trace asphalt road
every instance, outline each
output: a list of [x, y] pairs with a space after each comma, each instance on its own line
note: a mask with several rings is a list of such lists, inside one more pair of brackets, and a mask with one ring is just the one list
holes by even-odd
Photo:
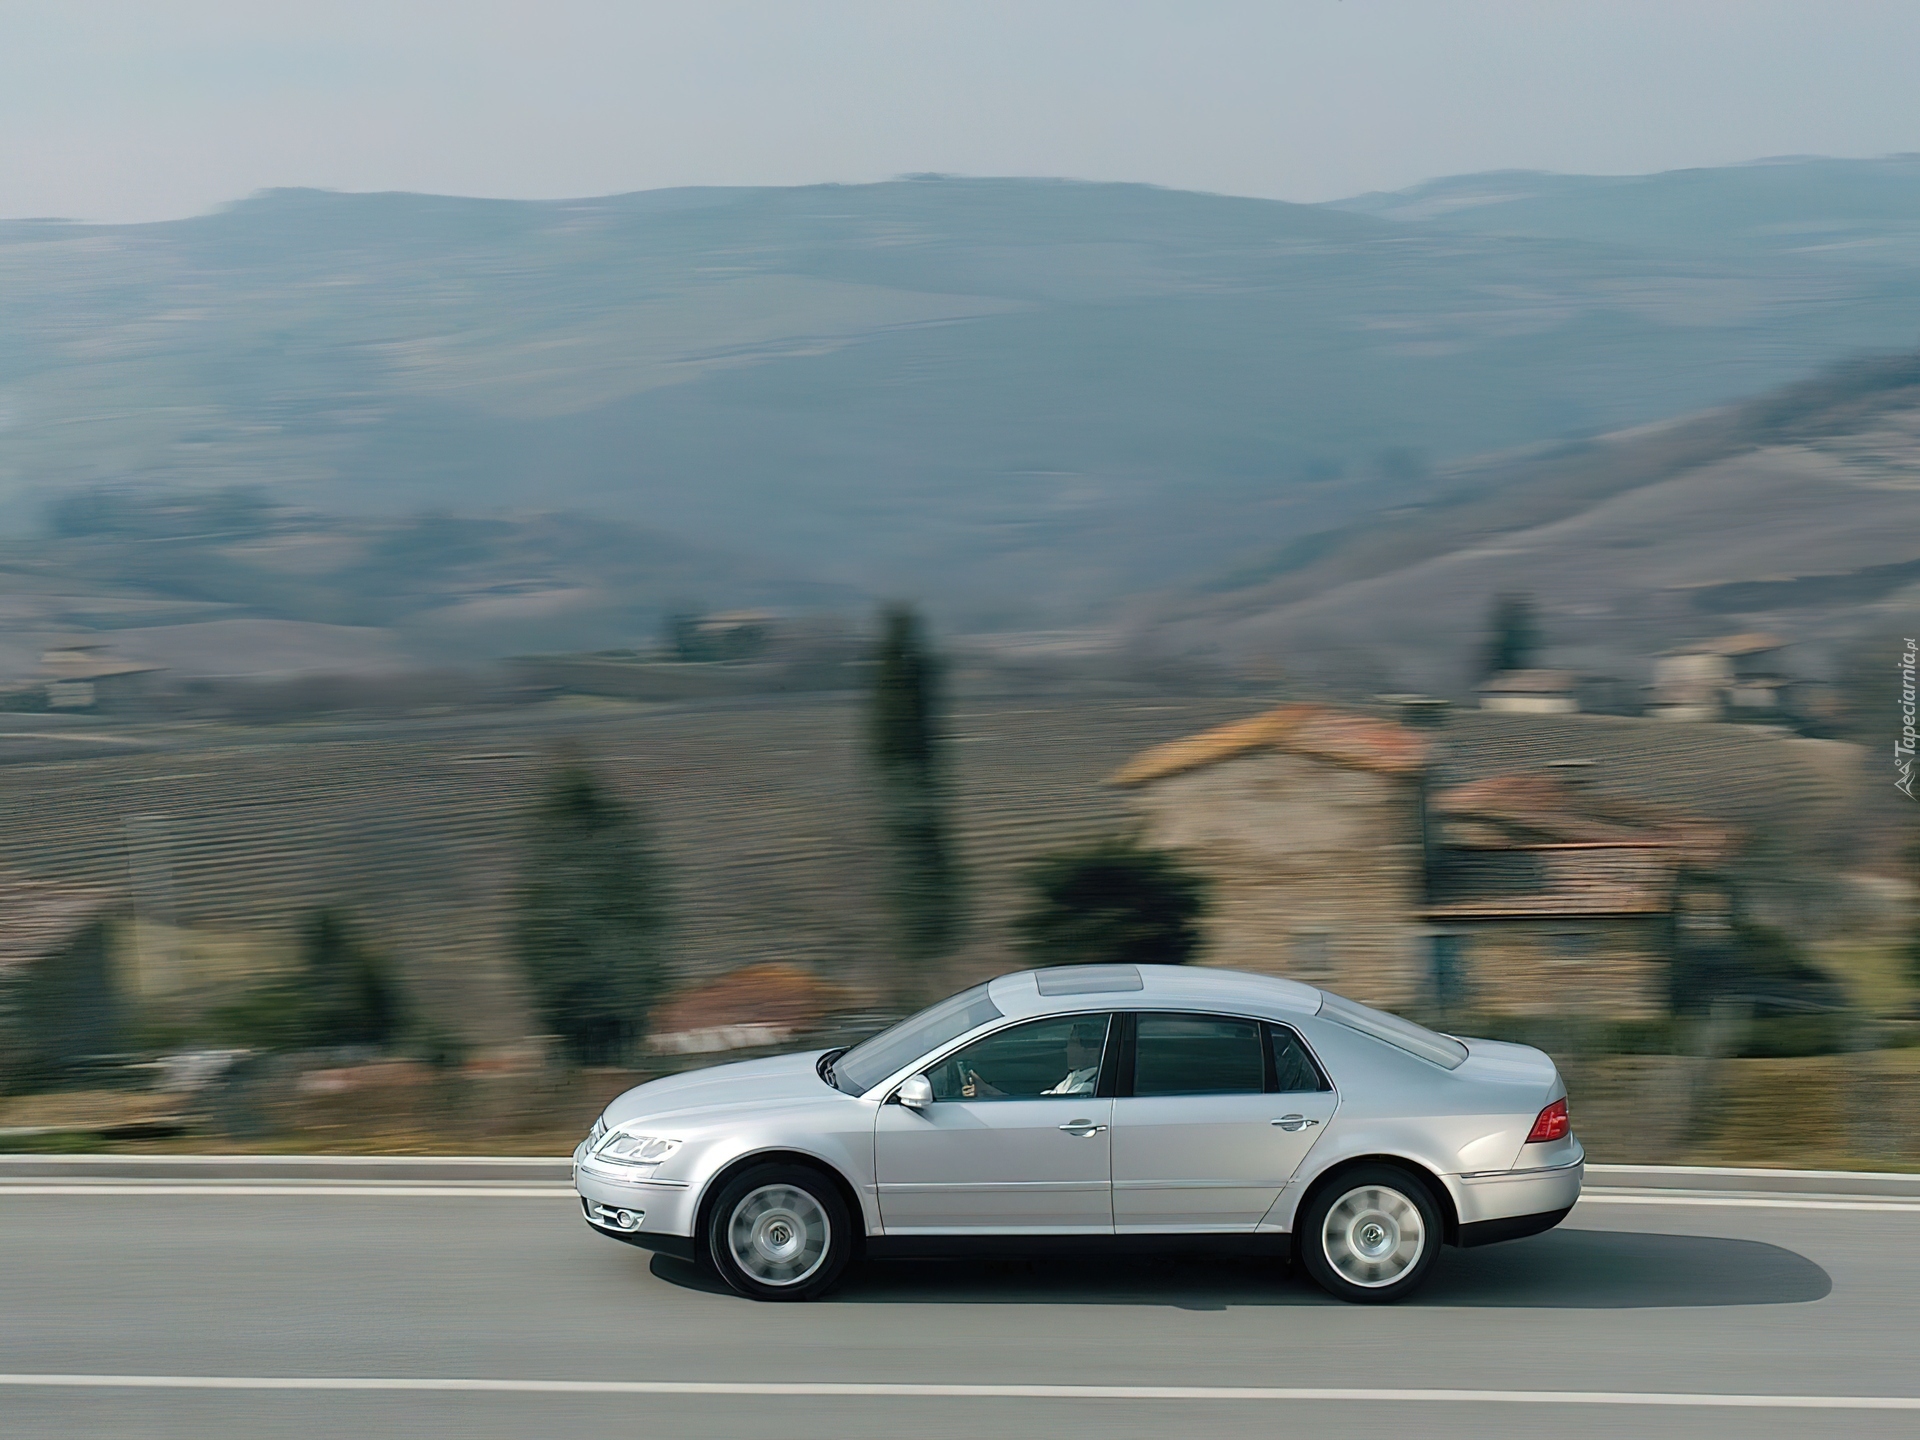
[[[1339, 1306], [1275, 1265], [1192, 1260], [1093, 1263], [893, 1263], [858, 1271], [833, 1298], [809, 1305], [758, 1305], [721, 1292], [694, 1270], [590, 1234], [570, 1200], [502, 1184], [478, 1193], [422, 1183], [401, 1194], [343, 1185], [307, 1194], [290, 1185], [173, 1185], [130, 1196], [87, 1184], [0, 1188], [0, 1428], [7, 1440], [47, 1437], [541, 1437], [571, 1434], [810, 1437], [1269, 1437], [1289, 1434], [1827, 1436], [1864, 1440], [1920, 1433], [1920, 1410], [1802, 1408], [1766, 1397], [1920, 1397], [1920, 1204], [1642, 1197], [1584, 1203], [1560, 1232], [1503, 1246], [1445, 1254], [1433, 1282], [1414, 1303], [1386, 1310]], [[594, 1393], [577, 1389], [364, 1388], [380, 1381], [693, 1383], [695, 1393]], [[753, 1386], [847, 1386], [829, 1394], [754, 1393]], [[1702, 1394], [1760, 1397], [1740, 1408], [1685, 1402]], [[1404, 1400], [1377, 1392], [1409, 1389], [1475, 1392]], [[1584, 1392], [1578, 1403], [1524, 1398], [1539, 1391]], [[292, 1382], [288, 1388], [245, 1388], [261, 1376]], [[311, 1389], [311, 1376], [360, 1387]], [[1355, 1393], [1302, 1399], [1299, 1389]]]

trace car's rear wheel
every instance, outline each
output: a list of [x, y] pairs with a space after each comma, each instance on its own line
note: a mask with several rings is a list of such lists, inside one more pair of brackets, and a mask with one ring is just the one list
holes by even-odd
[[1439, 1209], [1426, 1182], [1398, 1166], [1370, 1165], [1344, 1172], [1316, 1192], [1304, 1206], [1297, 1225], [1299, 1259], [1315, 1282], [1337, 1298], [1358, 1303], [1389, 1303], [1406, 1298], [1426, 1280], [1442, 1242]]
[[707, 1228], [707, 1251], [715, 1269], [732, 1288], [749, 1297], [766, 1300], [807, 1300], [821, 1294], [839, 1279], [852, 1255], [854, 1239], [847, 1207], [834, 1183], [820, 1171], [798, 1165], [770, 1164], [753, 1167], [732, 1178], [723, 1188], [711, 1208]]

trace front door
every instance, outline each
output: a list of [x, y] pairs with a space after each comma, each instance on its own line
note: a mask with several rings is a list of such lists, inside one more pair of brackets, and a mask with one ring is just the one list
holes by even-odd
[[1114, 1215], [1119, 1233], [1253, 1231], [1331, 1119], [1337, 1100], [1292, 1031], [1255, 1020], [1206, 1015], [1145, 1013], [1137, 1016], [1130, 1095], [1127, 1077], [1122, 1077], [1113, 1120]]
[[892, 1102], [880, 1107], [876, 1124], [876, 1170], [884, 1230], [889, 1234], [972, 1233], [1113, 1233], [1110, 1174], [1113, 1101], [1100, 1087], [1111, 1019], [1105, 1014], [1054, 1017], [1017, 1024], [977, 1040], [927, 1071], [936, 1099], [921, 1111]]

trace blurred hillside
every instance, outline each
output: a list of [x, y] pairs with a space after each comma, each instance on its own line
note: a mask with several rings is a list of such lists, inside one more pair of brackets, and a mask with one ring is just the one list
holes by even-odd
[[1432, 496], [1456, 458], [1621, 429], [1753, 394], [1860, 351], [1910, 346], [1920, 330], [1920, 276], [1913, 259], [1920, 161], [1805, 162], [1614, 181], [1577, 177], [1468, 177], [1393, 196], [1315, 207], [1116, 185], [926, 177], [870, 186], [666, 191], [555, 204], [278, 190], [195, 220], [136, 226], [0, 225], [0, 512], [24, 532], [58, 493], [101, 484], [204, 489], [264, 484], [276, 499], [334, 514], [580, 510], [644, 528], [648, 543], [751, 558], [770, 572], [931, 599], [965, 622], [990, 627], [1099, 617], [1116, 597], [1217, 572], [1238, 558]]
[[1670, 423], [1458, 465], [1429, 499], [1250, 558], [1170, 603], [1170, 636], [1273, 659], [1331, 681], [1462, 692], [1472, 684], [1489, 595], [1531, 592], [1541, 606], [1550, 663], [1644, 680], [1651, 655], [1680, 641], [1743, 630], [1774, 631], [1796, 642], [1798, 673], [1838, 675], [1849, 651], [1907, 633], [1920, 609], [1920, 355], [1850, 363], [1750, 401]]
[[0, 678], [31, 668], [45, 639], [67, 628], [114, 630], [116, 653], [191, 675], [380, 671], [408, 664], [410, 657], [470, 661], [525, 650], [625, 643], [656, 634], [663, 610], [717, 594], [745, 603], [807, 608], [845, 602], [847, 591], [809, 581], [790, 568], [692, 544], [642, 527], [560, 513], [477, 518], [440, 513], [345, 518], [273, 503], [258, 489], [171, 492], [88, 489], [68, 493], [51, 507], [49, 533], [30, 540], [0, 541]]
[[[885, 843], [874, 818], [858, 700], [808, 696], [674, 706], [552, 704], [400, 723], [258, 727], [155, 727], [143, 752], [0, 764], [0, 881], [15, 895], [23, 878], [114, 901], [141, 916], [140, 956], [166, 973], [138, 981], [190, 1001], [277, 963], [312, 906], [346, 905], [393, 954], [429, 1012], [483, 1044], [518, 1041], [530, 1024], [509, 947], [528, 813], [563, 744], [573, 744], [654, 829], [668, 866], [675, 979], [702, 981], [751, 962], [799, 963], [838, 983], [871, 988], [890, 972], [889, 928], [880, 892]], [[1138, 749], [1245, 712], [1245, 699], [1061, 700], [970, 700], [953, 714], [957, 829], [976, 920], [958, 972], [1006, 970], [1020, 867], [1038, 855], [1121, 822], [1123, 799], [1099, 780]]]

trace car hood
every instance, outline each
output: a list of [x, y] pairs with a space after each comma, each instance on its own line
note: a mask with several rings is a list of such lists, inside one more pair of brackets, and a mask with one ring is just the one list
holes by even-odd
[[840, 1095], [821, 1078], [816, 1067], [823, 1050], [741, 1062], [694, 1070], [652, 1081], [623, 1093], [608, 1105], [603, 1115], [610, 1127], [618, 1127], [670, 1118], [683, 1127], [688, 1123], [743, 1112], [757, 1113], [794, 1104], [814, 1103]]

